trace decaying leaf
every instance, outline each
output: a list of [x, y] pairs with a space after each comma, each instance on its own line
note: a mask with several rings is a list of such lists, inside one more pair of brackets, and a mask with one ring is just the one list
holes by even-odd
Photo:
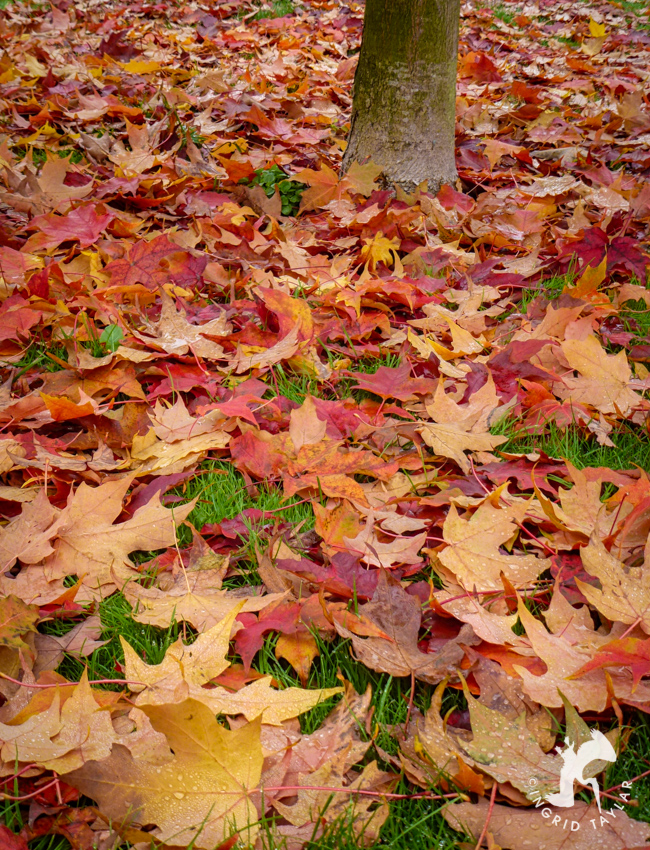
[[364, 617], [388, 636], [360, 638], [335, 619], [335, 627], [340, 635], [351, 640], [356, 657], [370, 668], [396, 676], [413, 675], [417, 678], [434, 684], [449, 676], [457, 676], [457, 671], [464, 656], [463, 644], [468, 645], [478, 642], [470, 626], [465, 626], [455, 640], [449, 641], [441, 651], [431, 656], [421, 651], [417, 644], [421, 618], [420, 605], [417, 599], [407, 594], [398, 582], [382, 569], [373, 599], [364, 605], [361, 611]]

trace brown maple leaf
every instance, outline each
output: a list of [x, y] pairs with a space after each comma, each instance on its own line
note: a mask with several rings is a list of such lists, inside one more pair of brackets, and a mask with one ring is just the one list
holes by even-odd
[[470, 626], [464, 626], [456, 639], [449, 641], [439, 652], [432, 655], [422, 652], [417, 645], [421, 620], [421, 607], [419, 601], [404, 590], [399, 582], [385, 570], [381, 570], [376, 590], [371, 601], [359, 609], [363, 617], [387, 635], [388, 639], [380, 637], [361, 637], [351, 632], [336, 618], [333, 623], [340, 636], [350, 639], [357, 659], [372, 669], [395, 676], [413, 675], [420, 680], [435, 684], [447, 677], [457, 677], [457, 671], [464, 656], [463, 644], [468, 645], [478, 642]]

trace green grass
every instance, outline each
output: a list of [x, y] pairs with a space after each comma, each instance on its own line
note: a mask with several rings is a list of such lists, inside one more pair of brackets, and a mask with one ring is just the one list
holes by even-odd
[[[635, 722], [629, 739], [624, 749], [615, 763], [609, 765], [605, 773], [603, 787], [608, 788], [617, 786], [624, 781], [630, 782], [650, 768], [650, 762], [647, 757], [650, 752], [650, 719], [646, 713], [638, 712], [635, 716]], [[637, 805], [627, 810], [628, 814], [636, 820], [650, 822], [650, 780], [647, 776], [642, 779], [632, 783], [631, 793], [631, 800], [636, 801]], [[613, 804], [609, 801], [604, 801], [604, 808], [609, 809]]]
[[563, 36], [556, 36], [555, 40], [563, 44], [572, 49], [576, 49], [580, 47], [580, 43], [571, 37]]
[[271, 4], [262, 8], [253, 16], [253, 20], [258, 20], [288, 16], [293, 14], [295, 10], [293, 0], [274, 0]]
[[516, 7], [509, 7], [500, 2], [493, 10], [494, 17], [496, 17], [504, 23], [508, 25], [512, 24], [515, 18], [522, 11]]
[[[265, 522], [273, 522], [276, 517], [279, 521], [291, 523], [294, 527], [303, 522], [301, 531], [308, 530], [313, 526], [313, 512], [309, 504], [294, 505], [300, 498], [285, 500], [281, 488], [262, 482], [255, 485], [258, 495], [254, 498], [249, 495], [248, 488], [243, 477], [228, 461], [207, 460], [199, 468], [199, 473], [183, 486], [174, 491], [188, 501], [198, 497], [197, 504], [187, 519], [199, 530], [206, 524], [218, 523], [226, 519], [232, 519], [247, 509], [252, 508], [270, 512]], [[182, 545], [187, 545], [191, 539], [190, 530], [182, 526], [179, 530], [179, 540]]]
[[[159, 664], [163, 659], [168, 648], [183, 631], [182, 627], [174, 623], [167, 629], [163, 629], [138, 623], [131, 616], [131, 606], [120, 592], [100, 602], [99, 611], [102, 627], [102, 639], [109, 643], [97, 649], [87, 658], [83, 662], [72, 656], [67, 655], [57, 670], [69, 680], [78, 680], [86, 668], [90, 680], [121, 678], [121, 674], [116, 671], [116, 663], [123, 663], [124, 657], [119, 638], [121, 636], [150, 664]], [[57, 620], [44, 624], [42, 630], [48, 633], [58, 635], [64, 634], [72, 628], [74, 623], [63, 620]], [[121, 686], [117, 684], [104, 686], [108, 689], [120, 690]]]
[[521, 313], [525, 312], [529, 304], [537, 297], [542, 295], [550, 301], [557, 300], [566, 286], [570, 286], [573, 281], [573, 275], [557, 275], [540, 282], [536, 287], [532, 287], [522, 290], [522, 296], [519, 305]]
[[0, 366], [11, 367], [17, 370], [15, 375], [15, 379], [35, 367], [42, 371], [53, 372], [60, 371], [63, 367], [49, 356], [49, 353], [66, 362], [68, 356], [65, 347], [47, 342], [42, 337], [39, 339], [33, 338], [19, 360], [13, 363], [0, 359]]
[[635, 336], [639, 341], [650, 335], [650, 310], [646, 305], [644, 300], [638, 301], [629, 301], [624, 304], [621, 312], [620, 317], [624, 324], [626, 331], [634, 333]]
[[647, 14], [650, 9], [650, 5], [648, 4], [648, 0], [616, 0], [616, 5], [626, 12], [629, 12], [637, 16], [642, 16]]
[[598, 444], [595, 438], [585, 435], [585, 431], [575, 426], [570, 426], [562, 432], [554, 422], [549, 422], [540, 433], [528, 434], [522, 433], [516, 429], [516, 421], [507, 420], [494, 426], [490, 432], [509, 437], [508, 442], [498, 447], [498, 452], [525, 453], [540, 451], [546, 453], [549, 457], [566, 459], [579, 469], [587, 467], [605, 467], [613, 469], [631, 469], [637, 466], [650, 471], [650, 439], [643, 429], [632, 426], [623, 427], [617, 432], [613, 432], [611, 437], [614, 447], [602, 446]]
[[271, 367], [271, 374], [265, 378], [270, 388], [264, 397], [268, 398], [274, 398], [278, 395], [283, 396], [301, 406], [308, 395], [319, 396], [320, 392], [318, 382], [310, 376], [298, 374], [278, 363]]
[[[0, 799], [0, 822], [13, 832], [18, 834], [27, 821], [26, 811], [22, 809], [19, 803], [4, 799]], [[30, 850], [69, 850], [70, 844], [66, 839], [59, 835], [51, 834], [36, 838], [29, 843]], [[16, 779], [13, 784], [3, 785], [3, 791], [15, 797], [20, 796], [20, 790]], [[0, 9], [4, 8], [10, 0], [0, 0]], [[6, 846], [18, 846], [11, 844]]]

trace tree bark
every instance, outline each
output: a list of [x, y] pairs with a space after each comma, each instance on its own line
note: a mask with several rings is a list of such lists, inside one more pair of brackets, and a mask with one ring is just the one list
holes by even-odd
[[385, 182], [397, 184], [410, 192], [427, 179], [429, 191], [436, 192], [443, 183], [452, 183], [456, 180], [455, 156], [455, 104], [460, 0], [367, 0], [366, 5], [362, 46], [354, 83], [352, 122], [342, 166], [344, 173], [354, 161], [361, 163], [368, 159], [383, 167]]

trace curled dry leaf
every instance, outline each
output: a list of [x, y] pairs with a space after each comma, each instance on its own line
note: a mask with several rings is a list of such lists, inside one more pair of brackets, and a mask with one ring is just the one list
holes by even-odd
[[421, 680], [435, 684], [447, 677], [457, 677], [457, 671], [464, 657], [463, 645], [471, 645], [479, 642], [470, 626], [464, 626], [456, 639], [448, 641], [441, 651], [432, 655], [422, 652], [417, 645], [421, 619], [421, 606], [417, 598], [408, 595], [399, 582], [382, 569], [372, 600], [360, 608], [360, 613], [388, 637], [362, 637], [354, 634], [335, 618], [334, 625], [339, 635], [351, 639], [353, 649], [357, 658], [370, 668], [396, 676], [412, 675]]

